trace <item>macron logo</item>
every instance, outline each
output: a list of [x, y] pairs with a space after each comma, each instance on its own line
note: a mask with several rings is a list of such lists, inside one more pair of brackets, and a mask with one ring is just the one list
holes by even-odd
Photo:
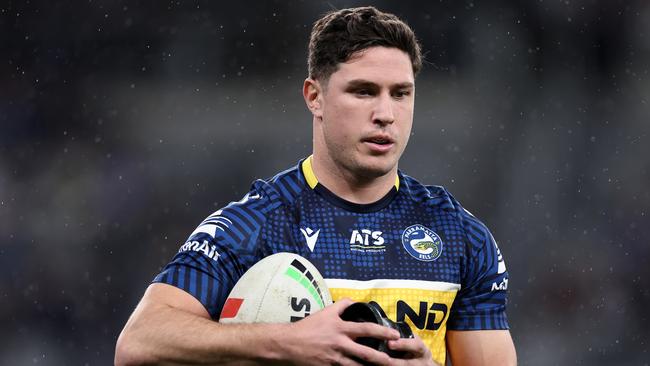
[[314, 232], [311, 228], [307, 227], [308, 228], [302, 228], [300, 229], [304, 237], [311, 252], [313, 252], [315, 246], [317, 241], [320, 230], [320, 229]]

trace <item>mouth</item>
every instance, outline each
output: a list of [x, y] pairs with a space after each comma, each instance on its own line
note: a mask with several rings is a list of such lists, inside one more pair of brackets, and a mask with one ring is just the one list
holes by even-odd
[[390, 137], [386, 135], [374, 135], [369, 137], [362, 140], [367, 146], [369, 146], [372, 151], [381, 152], [385, 152], [389, 150], [396, 142]]
[[369, 142], [381, 145], [385, 145], [390, 143], [392, 142], [388, 139], [380, 138], [375, 138], [367, 140]]
[[375, 134], [377, 135], [372, 135], [363, 139], [364, 142], [369, 142], [377, 144], [384, 145], [394, 143], [394, 141], [389, 135], [385, 134]]

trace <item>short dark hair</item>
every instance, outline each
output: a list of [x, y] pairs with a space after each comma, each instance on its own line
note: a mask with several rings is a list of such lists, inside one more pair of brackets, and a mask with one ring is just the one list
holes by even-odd
[[372, 6], [344, 9], [327, 13], [314, 24], [310, 38], [308, 62], [309, 75], [312, 79], [327, 80], [338, 68], [338, 64], [349, 60], [354, 54], [367, 48], [377, 46], [392, 47], [402, 50], [410, 56], [414, 75], [418, 73], [422, 65], [421, 49], [413, 30], [395, 15], [382, 12]]

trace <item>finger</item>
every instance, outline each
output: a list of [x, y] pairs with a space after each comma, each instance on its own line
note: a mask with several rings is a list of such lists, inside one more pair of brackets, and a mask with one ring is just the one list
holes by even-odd
[[343, 348], [343, 352], [362, 364], [370, 364], [383, 366], [383, 364], [387, 366], [391, 364], [391, 359], [386, 353], [378, 351], [372, 348], [351, 341], [345, 344]]
[[412, 358], [419, 358], [423, 356], [428, 354], [428, 349], [420, 338], [413, 338], [409, 339], [405, 338], [403, 338], [396, 340], [392, 340], [388, 342], [388, 347], [392, 350], [405, 352], [411, 355]]
[[345, 309], [355, 302], [348, 298], [344, 298], [337, 301], [333, 304], [332, 303], [331, 307], [336, 310], [339, 315], [341, 315]]
[[384, 326], [368, 322], [363, 322], [359, 323], [346, 321], [343, 331], [352, 338], [365, 337], [375, 338], [385, 340], [395, 340], [399, 339], [400, 335], [398, 331]]
[[334, 363], [335, 365], [346, 366], [363, 366], [363, 363], [357, 361], [351, 358], [350, 358], [343, 356], [344, 357]]
[[404, 352], [406, 355], [403, 359], [415, 359], [431, 361], [431, 351], [424, 343], [421, 338], [416, 335], [415, 338], [403, 338], [396, 340], [388, 342], [388, 348], [394, 351]]

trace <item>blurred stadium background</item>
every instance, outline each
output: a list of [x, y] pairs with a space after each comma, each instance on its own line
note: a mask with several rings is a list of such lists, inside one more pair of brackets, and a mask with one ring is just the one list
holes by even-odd
[[[4, 1], [0, 7], [0, 325], [0, 365], [111, 364], [117, 335], [151, 279], [207, 214], [245, 194], [254, 178], [270, 176], [310, 154], [312, 125], [300, 93], [306, 73], [306, 47], [311, 25], [326, 10], [368, 4], [354, 1], [111, 2], [91, 1]], [[486, 222], [499, 242], [511, 274], [509, 317], [521, 365], [647, 365], [650, 322], [650, 171], [649, 124], [650, 3], [643, 1], [530, 1], [469, 2], [465, 1], [407, 2], [377, 1], [370, 4], [399, 15], [414, 27], [426, 54], [427, 65], [418, 78], [414, 132], [400, 168], [422, 181], [445, 186], [467, 207]]]

